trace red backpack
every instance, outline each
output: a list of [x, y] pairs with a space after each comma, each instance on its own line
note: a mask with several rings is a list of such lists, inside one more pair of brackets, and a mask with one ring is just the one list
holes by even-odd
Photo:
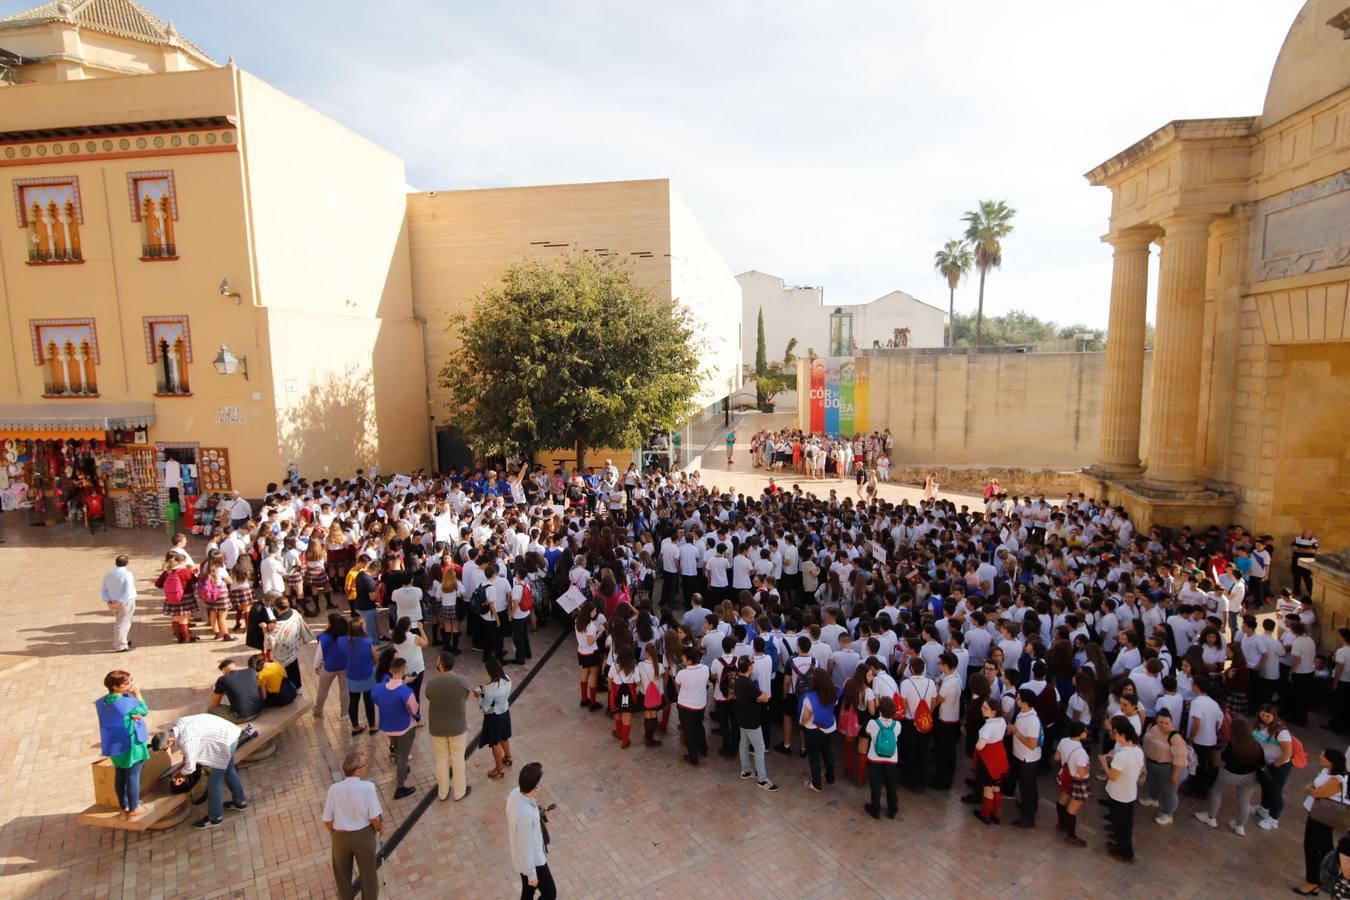
[[522, 583], [522, 593], [521, 598], [518, 604], [518, 608], [522, 611], [527, 612], [531, 611], [533, 607], [533, 601], [531, 588], [528, 584]]

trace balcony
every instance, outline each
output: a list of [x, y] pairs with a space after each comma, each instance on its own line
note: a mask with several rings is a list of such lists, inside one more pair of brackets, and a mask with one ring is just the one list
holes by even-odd
[[141, 261], [164, 261], [177, 259], [176, 246], [171, 243], [156, 243], [154, 244], [142, 244]]
[[156, 382], [156, 396], [164, 397], [181, 396], [191, 396], [191, 391], [187, 384], [178, 379], [166, 379], [161, 375]]
[[44, 384], [44, 390], [43, 397], [48, 398], [82, 398], [99, 397], [97, 386], [72, 386], [65, 383], [46, 380]]
[[79, 248], [68, 248], [46, 249], [38, 247], [32, 247], [29, 251], [28, 265], [59, 264], [83, 263], [83, 260]]

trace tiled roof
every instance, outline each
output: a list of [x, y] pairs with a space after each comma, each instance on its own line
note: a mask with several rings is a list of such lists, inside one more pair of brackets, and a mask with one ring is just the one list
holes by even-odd
[[174, 44], [205, 62], [215, 63], [208, 55], [174, 30], [171, 23], [166, 23], [150, 12], [135, 0], [68, 0], [68, 2], [49, 2], [0, 20], [0, 30], [28, 27], [60, 21], [72, 21], [81, 27], [114, 35], [162, 45]]

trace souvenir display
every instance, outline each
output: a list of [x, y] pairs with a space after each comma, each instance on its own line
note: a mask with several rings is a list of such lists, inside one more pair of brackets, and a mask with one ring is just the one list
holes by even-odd
[[225, 492], [231, 490], [231, 485], [228, 450], [224, 448], [200, 448], [199, 453], [199, 482], [203, 493], [216, 492]]

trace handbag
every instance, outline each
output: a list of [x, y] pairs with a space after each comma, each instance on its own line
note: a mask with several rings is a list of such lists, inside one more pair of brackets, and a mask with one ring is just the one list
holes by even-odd
[[1068, 765], [1064, 763], [1061, 767], [1057, 775], [1056, 782], [1057, 786], [1062, 794], [1072, 796], [1073, 790], [1073, 777]]
[[1336, 831], [1342, 832], [1350, 828], [1350, 805], [1346, 801], [1346, 785], [1342, 779], [1342, 790], [1339, 798], [1315, 798], [1309, 816], [1312, 820], [1325, 825]]

